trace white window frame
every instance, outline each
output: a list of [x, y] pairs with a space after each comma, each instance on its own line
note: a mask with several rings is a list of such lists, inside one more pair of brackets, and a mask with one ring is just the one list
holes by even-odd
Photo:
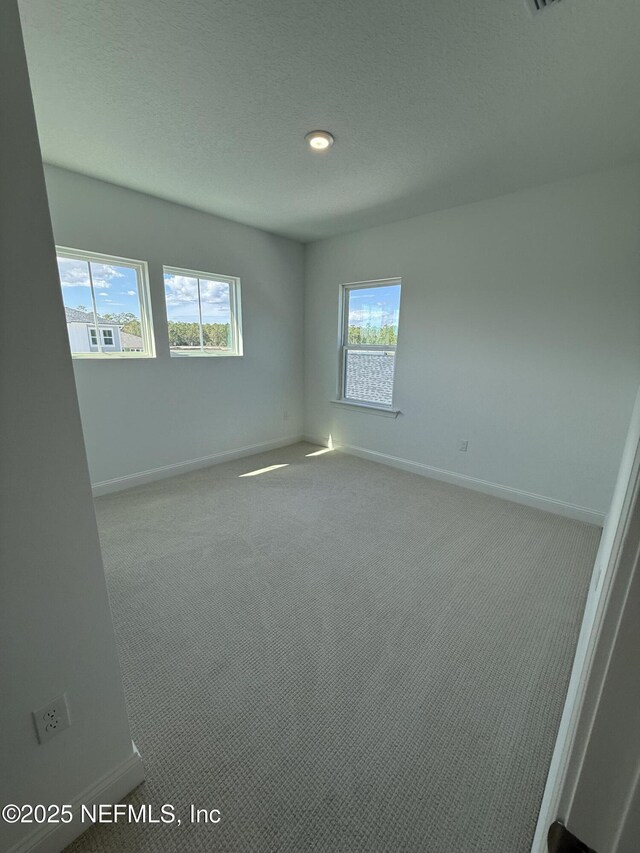
[[[102, 341], [102, 345], [105, 347], [115, 347], [115, 337], [112, 329], [107, 329], [103, 328], [101, 329]], [[106, 339], [107, 333], [111, 336], [111, 343], [107, 343]]]
[[97, 330], [95, 326], [91, 327], [88, 327], [89, 338], [90, 346], [98, 347], [98, 339]]
[[72, 352], [73, 359], [106, 359], [155, 358], [156, 354], [150, 295], [148, 266], [148, 262], [66, 247], [56, 246], [56, 256], [72, 260], [81, 260], [89, 263], [88, 269], [91, 285], [91, 303], [95, 319], [98, 315], [90, 265], [91, 262], [130, 268], [136, 272], [137, 286], [141, 317], [140, 316], [141, 334], [144, 348], [143, 352], [130, 352], [114, 351], [112, 345], [104, 345], [97, 320], [94, 327], [98, 341], [94, 344], [89, 334], [90, 345], [97, 346], [97, 351], [85, 353]]
[[[174, 275], [197, 279], [198, 291], [198, 307], [200, 331], [200, 349], [195, 349], [176, 352], [170, 349], [170, 355], [177, 358], [210, 357], [243, 357], [242, 313], [241, 308], [241, 282], [239, 277], [225, 275], [170, 266], [163, 266], [163, 289], [166, 303], [166, 289], [164, 282], [164, 275]], [[200, 280], [222, 282], [229, 284], [230, 326], [232, 347], [229, 351], [205, 352], [202, 328], [202, 308], [200, 298]], [[167, 323], [169, 321], [167, 311]]]
[[[397, 352], [397, 345], [360, 345], [348, 344], [349, 294], [355, 290], [368, 289], [396, 285], [400, 286], [400, 299], [402, 299], [402, 281], [401, 276], [385, 279], [357, 282], [344, 283], [340, 285], [339, 312], [338, 355], [338, 375], [337, 398], [335, 402], [364, 409], [376, 410], [383, 413], [390, 413], [395, 416], [400, 412], [393, 407], [395, 391], [395, 357], [394, 361], [394, 378], [392, 390], [392, 402], [388, 405], [373, 401], [369, 401], [347, 397], [345, 393], [346, 383], [347, 351], [355, 349], [377, 352]], [[399, 336], [399, 321], [398, 323], [398, 338]]]

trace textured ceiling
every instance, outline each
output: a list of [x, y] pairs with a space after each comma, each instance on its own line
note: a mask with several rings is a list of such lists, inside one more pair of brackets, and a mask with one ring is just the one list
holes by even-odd
[[[51, 163], [288, 236], [308, 240], [489, 197], [601, 168], [640, 154], [640, 2], [636, 0], [565, 0], [534, 16], [524, 0], [93, 0], [23, 0], [20, 4], [44, 159]], [[307, 151], [302, 137], [316, 127], [332, 131], [336, 145], [322, 156]]]

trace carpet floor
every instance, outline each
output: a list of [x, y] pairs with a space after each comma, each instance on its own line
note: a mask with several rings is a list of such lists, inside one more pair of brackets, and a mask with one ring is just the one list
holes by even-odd
[[[299, 444], [96, 499], [96, 508], [133, 736], [146, 765], [147, 781], [125, 800], [133, 804], [174, 804], [181, 826], [123, 824], [93, 827], [67, 849], [71, 853], [162, 851], [323, 852], [522, 853], [529, 851], [564, 698], [600, 532], [598, 528], [336, 452], [311, 455], [319, 448]], [[222, 812], [218, 825], [189, 824], [189, 804]], [[282, 466], [251, 476], [239, 476], [276, 465]]]

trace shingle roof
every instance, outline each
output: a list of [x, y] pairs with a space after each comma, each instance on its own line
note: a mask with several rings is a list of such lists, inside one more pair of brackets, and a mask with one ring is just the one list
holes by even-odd
[[120, 337], [123, 349], [143, 349], [143, 341], [142, 337], [129, 333], [121, 331]]
[[73, 308], [65, 307], [66, 321], [71, 322], [88, 323], [92, 324], [95, 322], [92, 314]]
[[[93, 313], [83, 311], [73, 308], [65, 307], [66, 319], [67, 323], [73, 322], [78, 323], [86, 323], [94, 326], [94, 317]], [[108, 320], [98, 315], [97, 318], [99, 325], [104, 325], [117, 326], [118, 324]]]

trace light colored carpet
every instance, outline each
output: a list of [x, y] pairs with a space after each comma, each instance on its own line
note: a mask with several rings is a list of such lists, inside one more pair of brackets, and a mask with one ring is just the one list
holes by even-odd
[[[600, 533], [597, 528], [338, 453], [306, 456], [318, 448], [301, 444], [97, 499], [97, 512], [133, 734], [147, 767], [147, 782], [127, 799], [133, 803], [173, 803], [184, 821], [181, 827], [123, 825], [93, 828], [68, 849], [74, 853], [117, 851], [374, 851], [436, 853], [526, 853], [529, 849], [568, 679], [588, 583]], [[190, 804], [222, 810], [218, 827], [184, 825]], [[283, 462], [288, 466], [249, 477], [240, 474]]]

